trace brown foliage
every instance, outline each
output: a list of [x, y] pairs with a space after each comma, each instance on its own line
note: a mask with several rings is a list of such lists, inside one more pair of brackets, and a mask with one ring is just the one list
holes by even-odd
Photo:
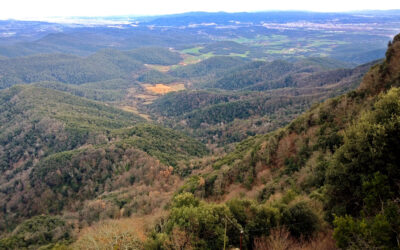
[[193, 249], [193, 247], [191, 243], [191, 239], [190, 235], [186, 232], [179, 229], [180, 228], [175, 227], [172, 232], [169, 239], [164, 243], [164, 248], [168, 250], [189, 250]]
[[122, 220], [118, 220], [104, 221], [93, 226], [85, 229], [82, 232], [81, 231], [77, 241], [71, 246], [71, 249], [85, 249], [87, 250], [94, 249], [98, 250], [103, 249], [143, 249], [143, 241], [144, 239], [140, 236], [143, 230], [144, 224], [143, 220], [139, 219], [124, 219]]
[[271, 231], [271, 233], [268, 237], [264, 237], [258, 238], [254, 240], [254, 249], [257, 250], [333, 250], [337, 248], [333, 239], [331, 232], [327, 233], [320, 233], [314, 238], [308, 241], [301, 239], [297, 240], [290, 236], [290, 234], [288, 230], [284, 228], [278, 228]]

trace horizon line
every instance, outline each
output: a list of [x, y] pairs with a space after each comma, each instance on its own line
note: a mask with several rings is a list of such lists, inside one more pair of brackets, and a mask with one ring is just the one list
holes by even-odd
[[61, 16], [53, 16], [35, 17], [13, 18], [4, 18], [0, 17], [0, 21], [45, 21], [51, 19], [77, 19], [81, 18], [85, 19], [104, 18], [119, 18], [123, 17], [128, 18], [136, 18], [155, 17], [159, 17], [179, 15], [199, 13], [204, 14], [219, 14], [217, 13], [226, 14], [239, 14], [246, 13], [250, 14], [255, 13], [281, 12], [297, 12], [310, 13], [333, 14], [352, 14], [370, 12], [386, 12], [399, 11], [400, 15], [400, 9], [361, 9], [357, 10], [337, 11], [324, 11], [302, 10], [301, 9], [295, 10], [270, 9], [272, 10], [247, 11], [234, 12], [226, 11], [194, 11], [182, 12], [159, 14], [127, 14], [105, 15], [95, 15], [89, 16], [81, 15], [77, 15], [67, 16], [69, 15]]

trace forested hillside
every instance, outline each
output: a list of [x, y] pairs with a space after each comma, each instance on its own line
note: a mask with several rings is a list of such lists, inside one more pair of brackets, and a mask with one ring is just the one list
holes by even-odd
[[[59, 213], [65, 208], [71, 208], [72, 203], [75, 211], [82, 209], [84, 200], [92, 199], [101, 194], [137, 183], [149, 185], [160, 171], [169, 171], [173, 167], [178, 168], [179, 162], [207, 154], [206, 148], [196, 141], [177, 132], [157, 126], [144, 123], [144, 119], [134, 114], [99, 103], [54, 90], [32, 86], [22, 86], [18, 85], [0, 92], [1, 108], [0, 114], [1, 126], [0, 139], [1, 143], [0, 154], [0, 185], [2, 230], [13, 228], [15, 224], [25, 218], [44, 213]], [[115, 185], [118, 178], [123, 178], [122, 184]], [[153, 176], [148, 172], [150, 168], [154, 168]]]
[[[290, 237], [281, 232], [283, 225], [293, 238], [314, 238], [317, 249], [328, 245], [326, 232], [333, 225], [333, 236], [338, 248], [363, 249], [371, 249], [375, 248], [392, 249], [399, 248], [398, 239], [400, 212], [398, 201], [400, 173], [398, 167], [400, 149], [398, 141], [399, 131], [400, 59], [400, 34], [389, 45], [384, 62], [376, 65], [366, 74], [361, 85], [358, 89], [315, 106], [284, 128], [265, 135], [252, 137], [237, 145], [235, 151], [210, 162], [205, 162], [204, 172], [193, 176], [180, 189], [181, 195], [176, 196], [165, 228], [155, 235], [152, 244], [162, 241], [161, 233], [167, 233], [171, 239], [180, 231], [192, 236], [187, 243], [194, 247], [204, 246], [217, 249], [223, 245], [223, 226], [224, 216], [230, 217], [229, 244], [236, 245], [237, 227], [244, 231], [246, 247], [271, 247], [275, 244], [295, 244]], [[217, 241], [210, 241], [204, 235], [210, 232], [195, 223], [214, 225], [213, 235]], [[201, 218], [204, 209], [215, 215], [209, 221]], [[206, 203], [198, 199], [204, 198], [223, 204]], [[172, 223], [179, 229], [172, 230]], [[270, 238], [261, 238], [270, 234]]]
[[71, 84], [81, 84], [85, 83], [109, 80], [117, 78], [132, 78], [131, 75], [136, 74], [146, 69], [143, 64], [149, 64], [170, 65], [179, 63], [182, 60], [178, 53], [162, 48], [143, 48], [124, 52], [110, 49], [105, 49], [85, 58], [62, 54], [53, 54], [5, 59], [0, 59], [0, 88], [6, 88], [14, 84], [40, 82], [41, 81], [54, 81]]
[[[322, 66], [316, 67], [314, 61], [305, 60], [294, 64], [283, 61], [269, 63], [253, 62], [239, 67], [231, 71], [237, 73], [223, 73], [221, 78], [217, 82], [226, 82], [228, 90], [218, 90], [212, 89], [195, 91], [191, 90], [170, 93], [156, 100], [151, 104], [147, 106], [150, 114], [156, 114], [157, 119], [169, 126], [187, 131], [207, 143], [220, 145], [240, 141], [251, 135], [262, 134], [284, 126], [312, 105], [329, 97], [335, 96], [356, 88], [360, 82], [362, 77], [375, 62], [370, 63], [351, 69], [334, 69], [328, 70]], [[237, 78], [231, 79], [232, 74], [248, 81], [254, 90], [229, 91], [238, 82], [242, 82]], [[256, 80], [257, 76], [256, 71], [263, 77], [269, 75], [270, 83]], [[271, 82], [275, 85], [274, 89], [266, 90], [267, 83], [271, 88]], [[287, 75], [282, 73], [287, 65], [290, 68]], [[275, 65], [271, 69], [269, 65]]]

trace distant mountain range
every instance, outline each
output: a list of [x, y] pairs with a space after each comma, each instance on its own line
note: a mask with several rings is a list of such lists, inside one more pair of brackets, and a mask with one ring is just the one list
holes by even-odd
[[[71, 21], [57, 23], [51, 22], [7, 20], [0, 21], [0, 55], [13, 57], [41, 53], [71, 53], [79, 55], [88, 55], [101, 48], [131, 49], [143, 46], [160, 46], [173, 47], [179, 49], [192, 45], [206, 44], [223, 40], [232, 40], [251, 47], [268, 44], [273, 45], [269, 50], [274, 51], [275, 56], [282, 53], [288, 56], [300, 54], [305, 55], [315, 55], [323, 53], [341, 60], [347, 60], [359, 63], [364, 63], [383, 56], [387, 41], [400, 29], [398, 22], [400, 11], [396, 10], [389, 11], [377, 11], [338, 13], [325, 13], [292, 11], [280, 12], [229, 13], [221, 12], [214, 13], [200, 12], [195, 12], [172, 15], [145, 17], [96, 17], [97, 24], [89, 23], [91, 19], [86, 17], [65, 19]], [[287, 39], [279, 39], [281, 45], [271, 38], [280, 36]], [[315, 46], [325, 49], [316, 51]], [[312, 38], [315, 43], [308, 43]], [[269, 35], [270, 39], [264, 39]]]

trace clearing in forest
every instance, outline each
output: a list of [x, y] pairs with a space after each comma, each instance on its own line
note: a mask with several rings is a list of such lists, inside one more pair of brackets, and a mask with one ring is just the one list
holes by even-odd
[[147, 91], [157, 94], [165, 94], [171, 92], [183, 90], [185, 89], [185, 87], [183, 83], [175, 83], [167, 85], [163, 84], [159, 84], [152, 85], [148, 84], [147, 83], [145, 87]]

